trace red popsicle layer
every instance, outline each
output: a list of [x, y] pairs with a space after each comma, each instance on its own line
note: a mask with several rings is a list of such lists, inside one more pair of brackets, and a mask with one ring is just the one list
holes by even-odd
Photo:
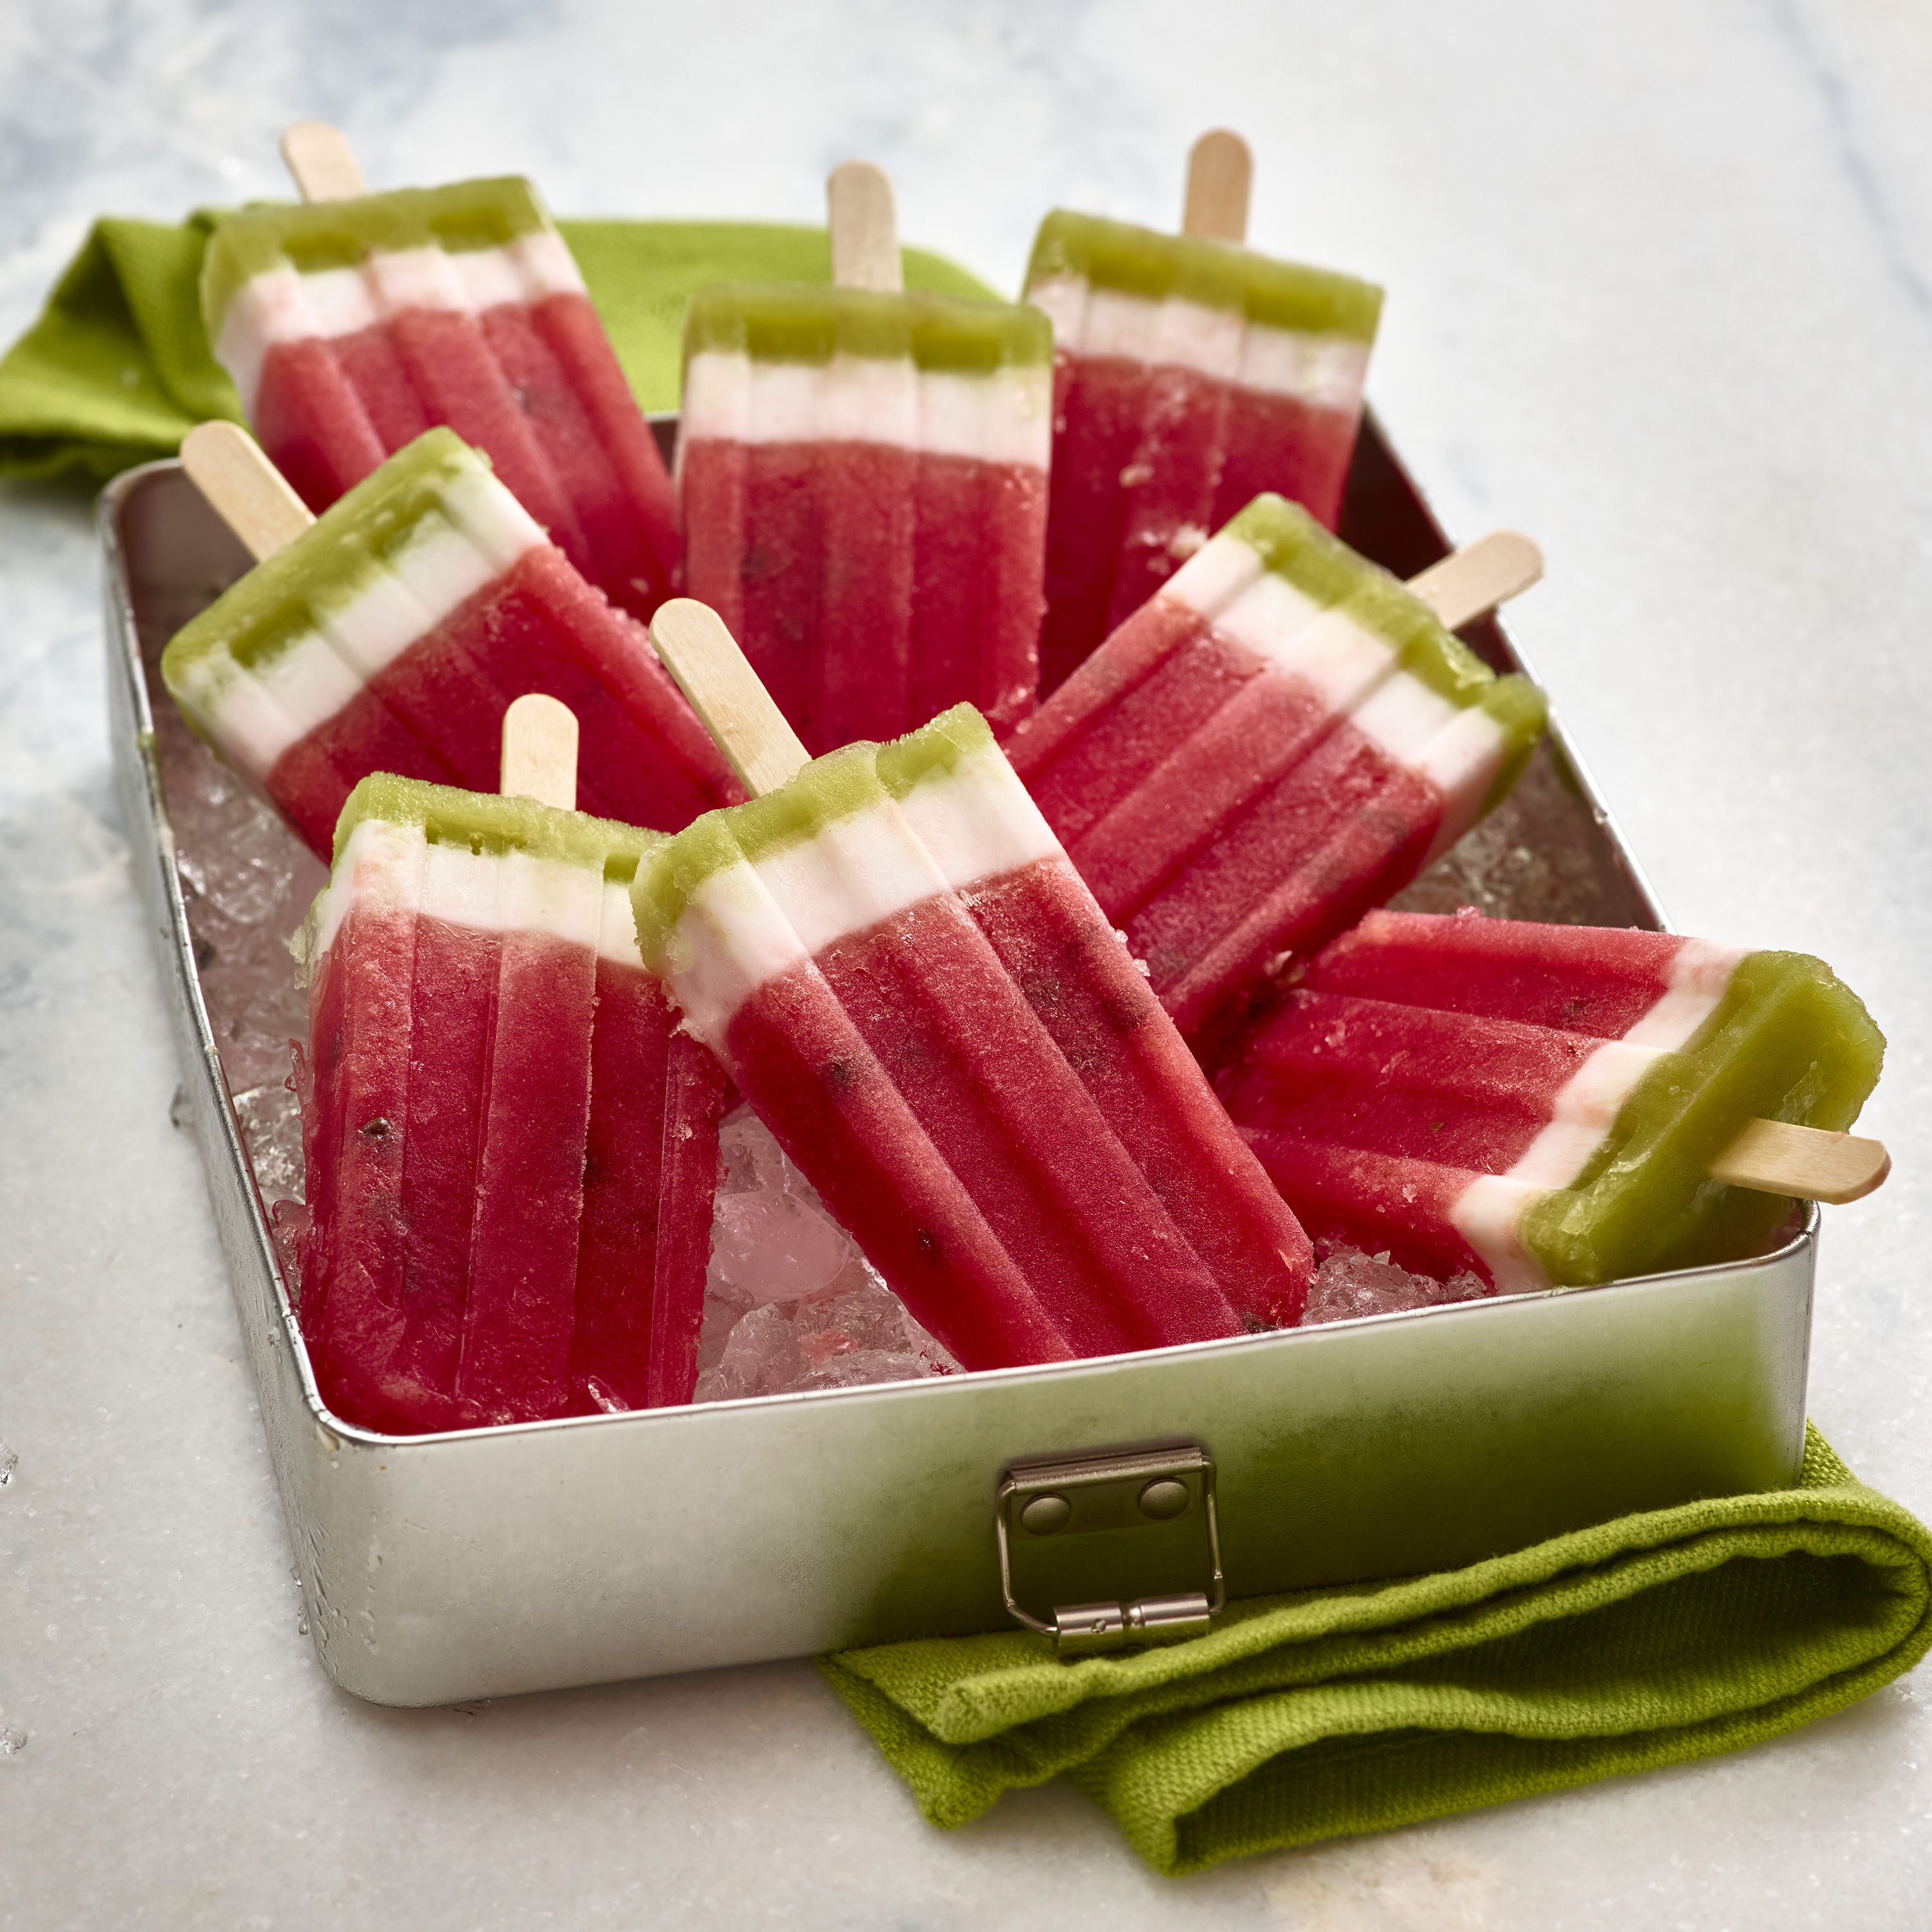
[[1052, 318], [1055, 342], [1054, 421], [1040, 689], [1048, 696], [1229, 519], [1263, 490], [1294, 500], [1328, 528], [1337, 524], [1360, 415], [1363, 380], [1379, 314], [1381, 292], [1353, 278], [1270, 260], [1240, 249], [1055, 210], [1042, 221], [1029, 267], [1025, 298]]
[[537, 806], [380, 778], [359, 788], [346, 813], [334, 874], [313, 919], [314, 970], [304, 1130], [310, 1228], [304, 1244], [301, 1318], [323, 1398], [346, 1421], [404, 1433], [688, 1402], [694, 1384], [724, 1080], [711, 1055], [675, 1028], [663, 988], [637, 958], [625, 874], [646, 842], [627, 829]]
[[1049, 338], [1042, 318], [1030, 310], [923, 296], [731, 286], [702, 291], [689, 310], [679, 461], [688, 593], [716, 608], [799, 736], [813, 752], [901, 734], [958, 701], [973, 701], [1004, 728], [1034, 703], [1047, 497]]

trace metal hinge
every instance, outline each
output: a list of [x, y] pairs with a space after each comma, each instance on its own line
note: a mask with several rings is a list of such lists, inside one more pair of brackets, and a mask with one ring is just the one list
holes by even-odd
[[1022, 1460], [1009, 1466], [996, 1492], [996, 1522], [1003, 1594], [1007, 1610], [1025, 1627], [1053, 1638], [1062, 1659], [1202, 1634], [1226, 1601], [1216, 1510], [1213, 1459], [1196, 1443], [1121, 1453]]

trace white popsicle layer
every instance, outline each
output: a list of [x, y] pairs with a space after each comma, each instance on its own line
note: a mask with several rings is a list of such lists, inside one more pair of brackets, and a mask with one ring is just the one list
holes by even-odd
[[686, 372], [680, 446], [698, 440], [756, 443], [862, 441], [1004, 465], [1046, 470], [1051, 452], [1052, 430], [1052, 371], [1046, 365], [1006, 364], [983, 374], [920, 369], [909, 358], [837, 355], [825, 363], [763, 360], [737, 350], [704, 350], [689, 357]]
[[1003, 753], [990, 743], [946, 766], [927, 772], [897, 802], [905, 821], [950, 886], [959, 891], [1047, 858], [1065, 859], [1060, 843]]
[[1081, 276], [1056, 274], [1030, 284], [1024, 299], [1050, 317], [1057, 350], [1084, 356], [1113, 357], [1151, 365], [1178, 366], [1258, 392], [1293, 396], [1313, 406], [1354, 412], [1359, 408], [1370, 351], [1370, 344], [1346, 335], [1293, 331], [1250, 321], [1238, 310], [1214, 308], [1172, 298], [1157, 302], [1114, 289], [1094, 286]]
[[717, 1048], [735, 1012], [758, 988], [844, 938], [893, 918], [914, 904], [1062, 853], [1058, 842], [1004, 756], [988, 738], [982, 746], [924, 770], [902, 793], [884, 793], [821, 823], [812, 836], [788, 840], [712, 870], [687, 894], [668, 950], [670, 980], [692, 1033]]
[[375, 328], [406, 309], [425, 309], [476, 314], [506, 302], [535, 303], [556, 293], [584, 293], [584, 284], [568, 247], [555, 230], [543, 230], [496, 248], [446, 251], [437, 247], [372, 251], [361, 266], [304, 272], [287, 265], [254, 276], [235, 293], [222, 320], [215, 354], [235, 380], [246, 414], [254, 415], [262, 364], [272, 346], [304, 339], [341, 338]]
[[[637, 964], [634, 928], [626, 888], [607, 885], [601, 869], [519, 851], [484, 852], [428, 840], [422, 826], [365, 818], [354, 826], [311, 915], [311, 958], [326, 952], [352, 910], [376, 916], [431, 919], [489, 933], [532, 932]], [[624, 924], [618, 926], [609, 896], [620, 896]], [[620, 944], [628, 928], [628, 952]]]
[[347, 704], [362, 686], [532, 548], [548, 541], [542, 530], [504, 487], [479, 465], [458, 471], [439, 490], [408, 536], [374, 568], [359, 550], [344, 557], [352, 588], [319, 582], [308, 604], [313, 626], [246, 664], [227, 654], [196, 660], [184, 673], [181, 698], [230, 760], [260, 784], [284, 753]]
[[717, 1051], [736, 1011], [760, 987], [845, 938], [947, 890], [947, 880], [892, 800], [884, 797], [824, 824], [815, 834], [722, 867], [704, 878], [688, 896], [669, 949], [668, 979], [692, 1034]]

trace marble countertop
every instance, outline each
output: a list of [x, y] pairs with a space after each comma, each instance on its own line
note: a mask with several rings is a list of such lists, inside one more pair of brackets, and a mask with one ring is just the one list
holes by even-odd
[[[1932, 1303], [1913, 1250], [1928, 1199], [1927, 1032], [1932, 1030], [1932, 14], [1900, 0], [1414, 4], [995, 0], [937, 6], [538, 0], [308, 8], [290, 0], [71, 0], [0, 14], [0, 338], [17, 334], [98, 212], [154, 215], [280, 191], [276, 133], [307, 114], [344, 124], [379, 182], [526, 170], [562, 211], [816, 218], [827, 167], [862, 153], [893, 173], [905, 232], [1010, 286], [1048, 202], [1171, 222], [1187, 142], [1215, 122], [1244, 128], [1257, 150], [1256, 243], [1372, 275], [1391, 291], [1371, 397], [1453, 532], [1530, 529], [1550, 562], [1515, 626], [1681, 928], [1821, 952], [1864, 994], [1894, 1045], [1868, 1124], [1894, 1147], [1896, 1176], [1876, 1198], [1827, 1216], [1811, 1376], [1812, 1413], [1859, 1473], [1922, 1513], [1932, 1507]], [[933, 1832], [806, 1663], [422, 1712], [376, 1709], [334, 1690], [314, 1661], [194, 1146], [169, 1120], [178, 1072], [107, 772], [96, 553], [81, 493], [10, 487], [0, 494], [0, 1433], [18, 1466], [0, 1494], [0, 1728], [26, 1740], [0, 1760], [0, 1927], [716, 1925], [1357, 1928], [1905, 1926], [1932, 1903], [1932, 1724], [1923, 1672], [1785, 1741], [1724, 1760], [1168, 1882], [1151, 1877], [1070, 1791], [1018, 1795], [963, 1832]]]

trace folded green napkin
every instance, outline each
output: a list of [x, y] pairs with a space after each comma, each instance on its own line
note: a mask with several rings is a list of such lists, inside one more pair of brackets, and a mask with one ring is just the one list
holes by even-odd
[[1252, 1600], [1232, 1606], [1210, 1634], [1179, 1645], [1061, 1664], [1046, 1640], [1022, 1631], [877, 1646], [821, 1660], [820, 1668], [938, 1825], [974, 1819], [1004, 1790], [1064, 1775], [1095, 1801], [1155, 1870], [1185, 1874], [1231, 1857], [1397, 1826], [1728, 1750], [1776, 1736], [1856, 1700], [1910, 1667], [1932, 1644], [1932, 1534], [1906, 1510], [1856, 1480], [1814, 1430], [1796, 1490], [1712, 1499], [1624, 1518], [1448, 1574]]
[[[72, 472], [102, 481], [129, 466], [173, 453], [184, 433], [201, 419], [241, 416], [233, 386], [211, 354], [200, 314], [199, 278], [206, 238], [220, 216], [202, 211], [179, 225], [104, 217], [56, 286], [41, 316], [0, 362], [0, 476], [50, 477]], [[734, 279], [827, 282], [830, 254], [824, 230], [765, 224], [601, 220], [560, 222], [633, 389], [646, 410], [670, 410], [678, 401], [683, 309], [691, 292], [709, 283]], [[903, 256], [908, 287], [984, 298], [994, 292], [942, 257], [908, 248]]]

